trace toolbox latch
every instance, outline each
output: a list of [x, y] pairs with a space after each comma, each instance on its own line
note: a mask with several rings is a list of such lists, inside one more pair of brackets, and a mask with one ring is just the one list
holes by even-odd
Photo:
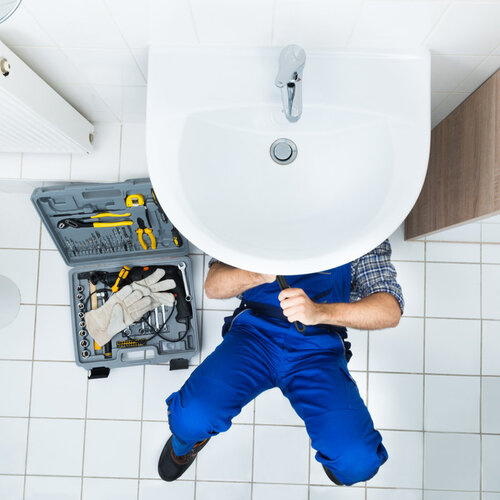
[[170, 362], [170, 370], [188, 369], [189, 365], [189, 360], [187, 359], [182, 358], [178, 358], [176, 359], [171, 359]]
[[93, 379], [106, 378], [108, 377], [110, 372], [110, 368], [108, 367], [95, 367], [90, 370], [89, 369], [88, 379]]

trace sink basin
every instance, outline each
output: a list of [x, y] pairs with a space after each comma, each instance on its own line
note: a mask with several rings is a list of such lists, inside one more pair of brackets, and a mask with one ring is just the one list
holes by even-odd
[[[280, 48], [173, 47], [151, 46], [149, 56], [148, 98], [146, 140], [148, 165], [152, 182], [160, 202], [173, 223], [189, 240], [209, 254], [231, 265], [258, 272], [289, 275], [316, 272], [346, 263], [368, 252], [392, 233], [404, 219], [415, 203], [424, 181], [429, 153], [430, 129], [430, 74], [429, 53], [423, 49], [409, 53], [352, 50], [332, 51], [308, 51], [303, 80], [303, 114], [297, 123], [289, 123], [282, 112], [280, 91], [273, 85]], [[288, 164], [278, 164], [270, 155], [270, 146], [280, 138], [291, 140], [297, 147], [296, 159]]]

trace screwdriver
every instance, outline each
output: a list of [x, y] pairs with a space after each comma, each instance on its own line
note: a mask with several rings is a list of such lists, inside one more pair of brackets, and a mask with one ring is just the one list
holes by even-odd
[[[277, 274], [276, 278], [279, 285], [282, 291], [283, 290], [289, 288], [289, 286], [285, 277], [286, 276], [278, 275]], [[305, 332], [305, 326], [300, 322], [295, 320], [294, 324], [298, 332], [302, 333]]]

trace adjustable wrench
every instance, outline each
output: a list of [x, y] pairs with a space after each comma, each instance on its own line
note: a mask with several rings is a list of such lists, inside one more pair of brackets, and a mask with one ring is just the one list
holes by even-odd
[[191, 296], [187, 281], [186, 272], [185, 274], [186, 265], [184, 262], [180, 262], [177, 267], [181, 272], [184, 286], [185, 290], [185, 300], [188, 302], [192, 301], [191, 300]]

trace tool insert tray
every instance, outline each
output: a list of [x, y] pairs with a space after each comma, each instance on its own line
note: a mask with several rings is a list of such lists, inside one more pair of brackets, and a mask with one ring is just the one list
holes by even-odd
[[[188, 242], [179, 234], [157, 202], [149, 179], [132, 179], [120, 183], [100, 184], [75, 183], [35, 189], [31, 198], [47, 230], [66, 263], [73, 268], [69, 272], [70, 299], [76, 364], [90, 370], [89, 378], [107, 377], [110, 368], [142, 364], [170, 362], [171, 369], [187, 368], [188, 360], [199, 352], [199, 339], [191, 262], [188, 256]], [[112, 293], [110, 289], [123, 266], [129, 266], [135, 276], [148, 275], [156, 266], [163, 267], [176, 282], [176, 303], [173, 308], [160, 307], [118, 334], [105, 346], [98, 346], [86, 330], [84, 312], [102, 305]]]

